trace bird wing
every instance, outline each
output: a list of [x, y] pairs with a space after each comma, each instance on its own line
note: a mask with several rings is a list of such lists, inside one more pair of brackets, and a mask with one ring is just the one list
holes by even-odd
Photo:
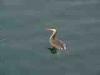
[[59, 49], [62, 48], [64, 49], [65, 45], [64, 47], [64, 42], [62, 40], [56, 39], [54, 40], [52, 40], [52, 46], [53, 46]]

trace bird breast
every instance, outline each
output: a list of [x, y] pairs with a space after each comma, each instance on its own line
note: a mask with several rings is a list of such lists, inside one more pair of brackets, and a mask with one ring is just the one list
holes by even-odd
[[58, 49], [64, 49], [64, 46], [62, 41], [56, 39], [52, 39], [51, 41], [50, 39], [50, 42], [53, 48], [54, 47]]

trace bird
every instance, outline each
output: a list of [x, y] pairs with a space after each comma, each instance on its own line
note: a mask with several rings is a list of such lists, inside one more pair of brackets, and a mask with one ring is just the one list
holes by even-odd
[[57, 36], [57, 29], [53, 28], [49, 28], [45, 29], [49, 31], [51, 32], [52, 32], [52, 33], [49, 39], [49, 43], [50, 43], [52, 48], [50, 49], [54, 49], [61, 50], [62, 51], [68, 49], [66, 47], [66, 43], [64, 43], [64, 41], [58, 39]]

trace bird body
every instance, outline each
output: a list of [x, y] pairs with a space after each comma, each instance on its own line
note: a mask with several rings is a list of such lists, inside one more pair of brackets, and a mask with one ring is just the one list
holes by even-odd
[[49, 41], [53, 49], [54, 48], [55, 48], [59, 50], [66, 50], [66, 45], [63, 41], [58, 39], [57, 36], [57, 30], [55, 29], [47, 29], [48, 31], [52, 31], [52, 35], [50, 36]]

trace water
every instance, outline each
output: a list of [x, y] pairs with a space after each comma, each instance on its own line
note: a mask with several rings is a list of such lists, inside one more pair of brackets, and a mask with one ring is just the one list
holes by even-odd
[[[100, 1], [98, 0], [1, 0], [0, 3], [0, 75], [100, 75], [100, 32]], [[70, 55], [68, 56], [61, 54], [57, 55], [55, 54], [51, 54], [49, 50], [47, 49], [51, 46], [50, 45], [48, 41], [50, 35], [51, 34], [44, 29], [52, 26], [56, 27], [58, 30], [58, 34], [59, 38], [65, 40], [69, 40], [71, 49]]]

